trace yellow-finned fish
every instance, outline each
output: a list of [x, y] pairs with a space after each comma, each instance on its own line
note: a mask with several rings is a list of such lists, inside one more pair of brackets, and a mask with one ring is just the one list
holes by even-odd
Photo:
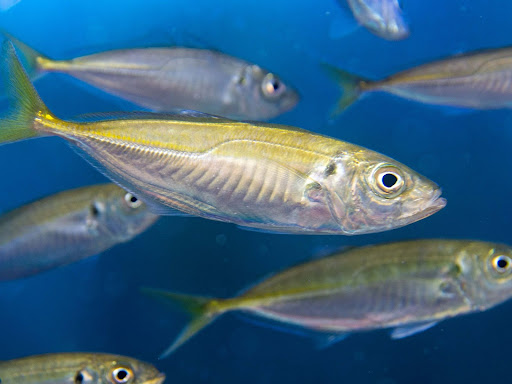
[[263, 281], [239, 296], [231, 299], [220, 299], [185, 295], [178, 293], [144, 289], [146, 293], [179, 305], [193, 316], [192, 320], [175, 341], [161, 356], [167, 356], [223, 313], [238, 310], [291, 326], [314, 331], [323, 336], [323, 345], [345, 338], [348, 333], [386, 328], [394, 328], [390, 336], [395, 339], [406, 337], [425, 330], [445, 319], [473, 312], [481, 312], [512, 298], [512, 248], [502, 244], [463, 240], [437, 240], [433, 239], [401, 242], [356, 248], [294, 267], [277, 274]]
[[126, 356], [98, 353], [54, 353], [27, 357], [0, 362], [0, 383], [5, 384], [162, 384], [165, 379], [165, 375], [157, 370], [153, 365]]
[[38, 136], [55, 135], [64, 138], [75, 146], [108, 177], [145, 202], [155, 213], [172, 214], [178, 211], [202, 217], [273, 232], [327, 234], [360, 234], [388, 230], [409, 224], [437, 212], [446, 204], [437, 185], [405, 166], [385, 156], [358, 146], [292, 127], [259, 123], [239, 122], [193, 112], [181, 115], [129, 114], [124, 118], [85, 122], [64, 121], [54, 116], [41, 101], [18, 61], [12, 44], [6, 43], [10, 93], [14, 98], [14, 111], [0, 122], [0, 144]]
[[390, 93], [407, 99], [429, 104], [478, 109], [512, 108], [512, 47], [471, 52], [428, 63], [396, 74], [381, 80], [373, 81], [325, 64], [326, 69], [340, 85], [343, 91], [335, 113], [339, 113], [356, 101], [360, 96], [369, 92], [380, 91]]
[[4, 32], [12, 40], [23, 55], [32, 79], [38, 78], [49, 72], [65, 73], [109, 93], [154, 111], [161, 112], [169, 112], [184, 109], [191, 109], [241, 120], [266, 120], [277, 116], [295, 107], [301, 97], [291, 85], [286, 83], [276, 74], [268, 71], [255, 64], [212, 50], [176, 47], [168, 48], [145, 48], [112, 50], [67, 60], [53, 60], [36, 51], [19, 40]]
[[66, 191], [38, 200], [0, 216], [0, 281], [9, 280], [26, 277], [97, 254], [117, 244], [128, 241], [144, 231], [156, 221], [158, 216], [150, 212], [142, 201], [138, 200], [135, 196], [114, 184], [101, 184]]

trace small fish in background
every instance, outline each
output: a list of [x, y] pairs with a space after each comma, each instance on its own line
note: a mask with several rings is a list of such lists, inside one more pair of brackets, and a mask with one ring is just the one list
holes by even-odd
[[351, 249], [326, 258], [308, 262], [286, 270], [267, 279], [235, 298], [225, 299], [193, 296], [144, 288], [144, 293], [177, 305], [192, 315], [193, 319], [162, 356], [167, 356], [223, 313], [231, 311], [240, 311], [268, 319], [291, 329], [295, 327], [317, 332], [319, 345], [323, 347], [340, 340], [353, 332], [392, 328], [391, 337], [397, 339], [413, 335], [428, 329], [444, 319], [473, 312], [480, 312], [493, 307], [512, 297], [512, 248], [501, 244], [463, 240], [437, 240], [433, 239], [399, 242]]
[[382, 80], [372, 81], [328, 65], [323, 64], [329, 74], [340, 84], [343, 94], [339, 101], [335, 113], [340, 113], [365, 93], [379, 91], [390, 93], [407, 99], [429, 104], [478, 109], [489, 109], [512, 108], [512, 48], [500, 48], [467, 53], [432, 62], [407, 70], [398, 73]]
[[13, 41], [22, 54], [29, 75], [33, 80], [49, 72], [65, 73], [111, 94], [157, 112], [169, 112], [183, 109], [194, 110], [235, 119], [248, 120], [266, 120], [277, 116], [294, 108], [299, 100], [299, 94], [289, 85], [284, 83], [277, 75], [246, 61], [211, 50], [187, 48], [149, 48], [114, 50], [66, 60], [53, 60], [41, 54], [17, 39], [5, 33], [7, 37]]
[[92, 256], [108, 249], [117, 244], [129, 241], [147, 229], [159, 218], [151, 213], [144, 204], [133, 195], [114, 184], [102, 184], [65, 191], [39, 200], [0, 216], [0, 281], [12, 280], [29, 276]]
[[407, 38], [410, 33], [409, 28], [403, 17], [401, 8], [398, 0], [337, 0], [343, 8], [347, 2], [356, 20], [375, 35], [388, 40], [401, 40]]
[[125, 384], [162, 384], [165, 380], [165, 375], [159, 371], [151, 364], [124, 356], [99, 353], [80, 353], [63, 353], [47, 354], [27, 357], [0, 362], [0, 383], [5, 384]]
[[9, 76], [9, 93], [14, 104], [10, 115], [0, 121], [0, 144], [40, 136], [55, 135], [65, 139], [77, 147], [82, 155], [113, 181], [131, 191], [156, 214], [175, 215], [184, 213], [276, 233], [344, 234], [349, 235], [377, 232], [400, 227], [427, 217], [443, 208], [446, 204], [437, 185], [404, 165], [371, 150], [296, 128], [272, 124], [239, 122], [194, 112], [175, 115], [143, 114], [128, 114], [124, 117], [83, 123], [60, 120], [49, 111], [38, 96], [17, 58], [13, 45], [7, 42], [4, 46]]

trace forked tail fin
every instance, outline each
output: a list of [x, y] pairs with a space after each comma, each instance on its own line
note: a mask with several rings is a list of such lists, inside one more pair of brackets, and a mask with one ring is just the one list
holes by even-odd
[[215, 320], [225, 310], [220, 310], [215, 304], [219, 303], [219, 300], [207, 297], [188, 295], [172, 292], [158, 290], [147, 288], [140, 288], [143, 293], [153, 297], [158, 298], [176, 305], [190, 315], [192, 319], [176, 339], [159, 357], [161, 359], [166, 357], [172, 353], [202, 329]]
[[343, 91], [342, 95], [337, 104], [336, 108], [333, 110], [332, 115], [335, 116], [341, 113], [361, 96], [362, 92], [364, 92], [362, 85], [366, 84], [370, 81], [362, 77], [358, 76], [325, 63], [321, 65], [330, 77], [331, 77], [339, 84]]
[[31, 83], [18, 58], [13, 44], [9, 41], [5, 41], [2, 46], [3, 70], [8, 95], [11, 107], [6, 116], [0, 119], [0, 145], [6, 143], [27, 139], [40, 135], [35, 128], [34, 119], [39, 115], [45, 119], [54, 118], [42, 101]]

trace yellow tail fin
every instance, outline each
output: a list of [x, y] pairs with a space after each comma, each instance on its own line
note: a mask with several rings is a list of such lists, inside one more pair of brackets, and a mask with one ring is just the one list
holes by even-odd
[[34, 120], [37, 115], [47, 117], [52, 115], [42, 101], [31, 83], [16, 54], [13, 44], [9, 41], [4, 41], [2, 48], [2, 54], [5, 61], [3, 70], [11, 107], [6, 116], [0, 120], [0, 145], [6, 143], [32, 138], [40, 135], [34, 127]]
[[215, 305], [219, 300], [207, 297], [196, 296], [145, 288], [141, 288], [142, 292], [150, 296], [165, 300], [165, 301], [176, 305], [190, 315], [192, 319], [182, 331], [175, 341], [160, 355], [160, 359], [167, 357], [192, 337], [222, 314], [226, 310], [221, 310]]
[[330, 65], [323, 63], [322, 66], [327, 73], [339, 84], [343, 91], [343, 93], [337, 104], [336, 108], [333, 110], [332, 115], [335, 116], [342, 112], [360, 97], [363, 91], [361, 85], [368, 82], [368, 80]]

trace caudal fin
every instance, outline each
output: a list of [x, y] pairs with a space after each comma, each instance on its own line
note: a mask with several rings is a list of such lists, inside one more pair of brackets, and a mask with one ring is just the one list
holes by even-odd
[[20, 59], [31, 81], [35, 80], [43, 74], [44, 70], [40, 63], [52, 61], [51, 60], [23, 42], [10, 34], [4, 30], [0, 30], [5, 39], [10, 40], [14, 45], [18, 52], [21, 56]]
[[322, 65], [325, 71], [339, 84], [343, 91], [343, 93], [337, 104], [336, 108], [333, 110], [332, 115], [335, 116], [342, 112], [360, 97], [363, 91], [362, 85], [368, 83], [369, 80], [324, 63]]
[[153, 297], [161, 299], [169, 303], [177, 305], [181, 309], [188, 313], [192, 318], [188, 324], [182, 331], [177, 338], [159, 357], [161, 359], [166, 357], [172, 353], [202, 329], [217, 318], [223, 311], [218, 309], [214, 304], [219, 302], [214, 298], [188, 295], [172, 292], [151, 289], [149, 288], [140, 288], [143, 293]]
[[16, 54], [13, 44], [9, 41], [5, 41], [2, 46], [2, 55], [4, 59], [4, 66], [3, 71], [9, 99], [11, 107], [6, 116], [0, 119], [0, 145], [6, 143], [27, 139], [40, 135], [34, 127], [34, 120], [37, 115], [47, 117], [51, 115], [34, 88], [23, 68]]

